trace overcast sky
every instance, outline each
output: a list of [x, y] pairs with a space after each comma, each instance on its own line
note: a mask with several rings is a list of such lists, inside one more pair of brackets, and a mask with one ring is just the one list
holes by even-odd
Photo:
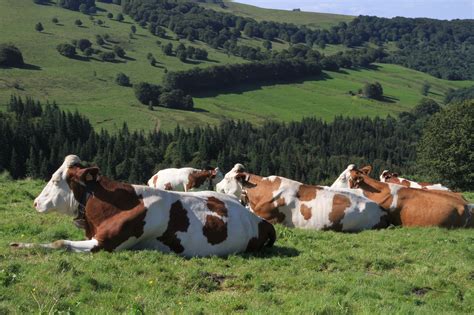
[[439, 19], [474, 19], [474, 0], [237, 0], [234, 2], [239, 2], [267, 8], [284, 9], [290, 10], [294, 8], [299, 8], [303, 11], [307, 11], [356, 15], [373, 15], [383, 17], [392, 17], [396, 16], [413, 17], [427, 17]]

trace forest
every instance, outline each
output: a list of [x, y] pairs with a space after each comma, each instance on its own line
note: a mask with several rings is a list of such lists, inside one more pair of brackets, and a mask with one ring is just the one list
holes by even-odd
[[95, 131], [88, 120], [80, 114], [61, 111], [56, 104], [42, 104], [31, 99], [23, 99], [12, 96], [5, 112], [0, 112], [0, 130], [1, 134], [0, 171], [7, 170], [13, 178], [30, 177], [48, 179], [67, 154], [75, 153], [84, 160], [98, 164], [106, 176], [135, 183], [145, 183], [156, 170], [164, 168], [191, 166], [195, 167], [218, 166], [224, 171], [228, 170], [236, 163], [241, 163], [254, 173], [265, 175], [277, 174], [307, 183], [319, 184], [331, 182], [350, 163], [362, 164], [371, 163], [377, 172], [386, 168], [411, 174], [415, 171], [416, 144], [420, 137], [423, 124], [427, 117], [439, 110], [439, 106], [421, 104], [411, 113], [402, 113], [399, 118], [350, 118], [336, 117], [333, 122], [328, 123], [316, 118], [306, 118], [300, 122], [286, 123], [269, 122], [260, 128], [243, 121], [227, 121], [216, 127], [205, 126], [186, 130], [178, 126], [173, 132], [130, 132], [125, 124], [115, 135], [104, 131]]
[[303, 43], [310, 47], [315, 46], [324, 47], [328, 44], [342, 44], [348, 47], [356, 47], [368, 44], [379, 45], [395, 42], [397, 50], [385, 57], [384, 62], [400, 64], [413, 69], [429, 73], [437, 77], [453, 80], [474, 79], [474, 20], [460, 20], [446, 21], [422, 18], [417, 19], [398, 17], [390, 19], [370, 16], [360, 16], [348, 23], [343, 22], [329, 29], [312, 29], [291, 24], [264, 21], [260, 22], [231, 14], [205, 9], [195, 3], [187, 2], [175, 2], [163, 0], [135, 0], [122, 2], [124, 13], [129, 15], [142, 26], [149, 24], [168, 27], [180, 37], [191, 41], [200, 40], [215, 48], [224, 48], [230, 53], [252, 60], [261, 60], [271, 58], [273, 54], [264, 52], [260, 49], [237, 44], [237, 40], [243, 35], [273, 41], [279, 39], [294, 44]]

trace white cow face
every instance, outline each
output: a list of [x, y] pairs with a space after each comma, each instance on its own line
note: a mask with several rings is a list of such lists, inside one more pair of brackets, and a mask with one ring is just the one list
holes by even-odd
[[56, 172], [52, 175], [51, 179], [44, 188], [38, 197], [34, 200], [34, 206], [38, 212], [43, 213], [54, 211], [69, 215], [74, 215], [79, 205], [75, 198], [73, 193], [68, 184], [68, 169], [72, 166], [80, 164], [80, 158], [74, 155], [70, 155], [65, 158], [63, 163]]
[[350, 175], [351, 170], [352, 170], [356, 168], [354, 164], [350, 164], [339, 176], [336, 180], [330, 187], [333, 188], [350, 188], [350, 182], [349, 184], [350, 177], [351, 173]]
[[235, 197], [240, 198], [242, 193], [242, 187], [238, 180], [234, 177], [227, 177], [227, 173], [225, 178], [216, 185], [216, 190], [217, 192], [235, 196]]

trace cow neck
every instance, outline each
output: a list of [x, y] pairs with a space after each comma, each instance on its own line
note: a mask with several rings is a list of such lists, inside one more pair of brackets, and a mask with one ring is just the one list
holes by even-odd
[[375, 180], [366, 175], [362, 175], [364, 180], [359, 184], [359, 188], [363, 190], [365, 196], [379, 204], [382, 208], [386, 209], [390, 209], [393, 199], [390, 188], [389, 184]]
[[103, 176], [102, 175], [98, 181], [87, 185], [92, 193], [92, 198], [89, 198], [85, 210], [85, 215], [87, 224], [86, 231], [86, 236], [90, 238], [96, 233], [97, 228], [101, 223], [114, 216], [124, 211], [129, 211], [134, 209], [139, 205], [144, 203], [140, 195], [138, 197], [132, 185], [113, 181]]
[[187, 189], [197, 188], [201, 187], [203, 183], [207, 180], [209, 180], [209, 182], [208, 189], [212, 190], [211, 172], [206, 170], [197, 170], [189, 174], [188, 179]]
[[[266, 183], [263, 181], [263, 177], [253, 174], [247, 173], [243, 173], [248, 177], [242, 185], [242, 195], [244, 195], [247, 202], [254, 205], [258, 203], [263, 196], [262, 190], [265, 190]], [[268, 183], [272, 183], [270, 180]]]

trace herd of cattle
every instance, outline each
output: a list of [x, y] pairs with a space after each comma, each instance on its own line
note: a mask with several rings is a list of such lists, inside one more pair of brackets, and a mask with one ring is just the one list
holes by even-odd
[[148, 186], [134, 185], [114, 181], [100, 175], [98, 167], [84, 167], [77, 156], [69, 155], [33, 203], [36, 210], [42, 213], [54, 211], [73, 216], [75, 224], [84, 230], [87, 240], [81, 241], [61, 240], [46, 244], [12, 243], [12, 247], [27, 248], [38, 246], [56, 249], [63, 248], [78, 252], [112, 251], [127, 249], [153, 249], [188, 256], [226, 255], [232, 253], [260, 250], [266, 246], [272, 246], [276, 239], [273, 223], [280, 223], [286, 226], [309, 229], [354, 232], [370, 229], [384, 228], [390, 225], [413, 226], [474, 227], [474, 204], [469, 204], [462, 196], [439, 184], [418, 183], [399, 178], [397, 174], [385, 170], [378, 181], [370, 177], [371, 166], [359, 169], [350, 164], [330, 187], [308, 185], [279, 176], [263, 177], [246, 172], [243, 165], [237, 164], [224, 177], [219, 169], [203, 170], [188, 168], [162, 170], [150, 178]]

